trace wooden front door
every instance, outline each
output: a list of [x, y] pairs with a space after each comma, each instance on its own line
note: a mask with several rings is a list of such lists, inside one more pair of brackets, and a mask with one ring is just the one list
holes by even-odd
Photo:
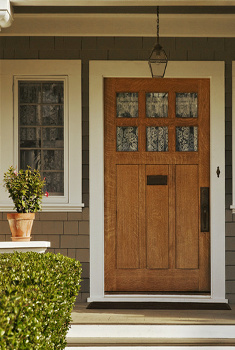
[[206, 293], [210, 291], [210, 245], [209, 222], [209, 95], [209, 79], [186, 79], [108, 78], [104, 80], [105, 94], [105, 123], [104, 127], [105, 139], [105, 232], [104, 242], [105, 256], [105, 293], [120, 292], [143, 293], [166, 292], [191, 292]]

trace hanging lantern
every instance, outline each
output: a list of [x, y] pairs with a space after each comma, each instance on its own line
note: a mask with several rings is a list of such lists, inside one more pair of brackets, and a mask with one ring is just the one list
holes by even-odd
[[166, 53], [161, 45], [160, 46], [159, 39], [159, 5], [157, 8], [157, 42], [153, 48], [150, 56], [148, 61], [152, 77], [155, 78], [163, 78], [165, 74], [166, 69], [168, 60]]

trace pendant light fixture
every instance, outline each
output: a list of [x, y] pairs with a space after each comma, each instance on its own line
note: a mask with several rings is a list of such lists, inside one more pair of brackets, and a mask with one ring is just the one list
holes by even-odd
[[168, 60], [166, 53], [161, 45], [160, 46], [159, 39], [159, 6], [157, 6], [157, 42], [153, 48], [150, 56], [148, 61], [152, 77], [155, 78], [163, 78], [165, 74], [166, 69]]

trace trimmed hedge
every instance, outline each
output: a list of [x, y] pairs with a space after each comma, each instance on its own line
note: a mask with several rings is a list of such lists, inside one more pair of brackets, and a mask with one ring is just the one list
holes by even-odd
[[19, 253], [15, 252], [10, 254], [0, 254], [0, 349], [3, 350], [51, 350], [56, 349], [60, 350], [65, 349], [66, 343], [66, 337], [71, 319], [71, 313], [76, 297], [80, 288], [81, 274], [81, 264], [77, 261], [59, 254], [47, 253], [43, 254], [31, 252], [23, 253]]

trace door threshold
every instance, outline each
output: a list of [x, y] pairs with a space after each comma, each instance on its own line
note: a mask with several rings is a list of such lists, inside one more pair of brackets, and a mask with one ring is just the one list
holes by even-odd
[[92, 297], [92, 296], [87, 299], [87, 302], [143, 302], [174, 302], [181, 303], [179, 302], [200, 303], [228, 303], [228, 299], [222, 298], [214, 298], [210, 295], [188, 295], [190, 294], [184, 295], [176, 295], [178, 294], [170, 295], [147, 295], [143, 294], [143, 295], [138, 294], [124, 295], [117, 294], [115, 295], [105, 295], [102, 297]]
[[202, 302], [198, 303], [182, 302], [181, 303], [177, 302], [123, 302], [110, 302], [92, 302], [88, 304], [87, 309], [106, 309], [113, 310], [117, 309], [124, 310], [141, 310], [139, 309], [148, 310], [146, 309], [153, 310], [231, 310], [229, 304], [225, 303], [210, 303]]

